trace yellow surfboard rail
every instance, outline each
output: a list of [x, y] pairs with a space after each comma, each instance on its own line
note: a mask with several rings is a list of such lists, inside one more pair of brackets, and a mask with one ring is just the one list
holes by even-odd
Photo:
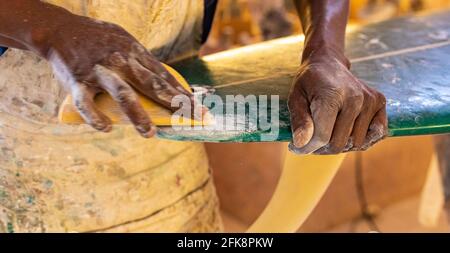
[[292, 233], [297, 231], [309, 216], [320, 200], [331, 183], [346, 155], [345, 154], [325, 156], [309, 155], [297, 155], [290, 152], [286, 152], [282, 173], [274, 193], [270, 201], [265, 209], [256, 221], [250, 227], [247, 232], [252, 233]]

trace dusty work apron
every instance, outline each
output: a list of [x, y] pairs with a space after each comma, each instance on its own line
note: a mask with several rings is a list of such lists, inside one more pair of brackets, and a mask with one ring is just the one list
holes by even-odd
[[[116, 127], [112, 133], [106, 134], [97, 132], [86, 126], [66, 126], [57, 124], [57, 110], [66, 93], [56, 80], [48, 63], [31, 52], [9, 49], [0, 59], [0, 232], [81, 232], [126, 231], [157, 232], [162, 231], [173, 232], [196, 231], [211, 232], [221, 230], [216, 195], [211, 181], [206, 153], [202, 144], [172, 142], [155, 139], [147, 140], [139, 136], [131, 126]], [[132, 34], [161, 60], [166, 62], [196, 54], [201, 44], [203, 10], [203, 0], [48, 0], [48, 2], [64, 7], [75, 13], [119, 24]]]

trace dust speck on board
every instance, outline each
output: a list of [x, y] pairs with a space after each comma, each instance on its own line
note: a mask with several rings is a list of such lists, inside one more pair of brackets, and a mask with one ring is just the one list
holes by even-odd
[[358, 33], [357, 37], [360, 39], [364, 40], [368, 39], [368, 36], [362, 33]]
[[399, 101], [391, 99], [388, 99], [387, 101], [387, 105], [394, 107], [399, 107], [401, 104]]
[[437, 31], [428, 33], [428, 37], [429, 37], [436, 40], [445, 40], [449, 38], [449, 34], [448, 32], [443, 30], [441, 30]]
[[408, 99], [408, 101], [425, 107], [433, 107], [446, 105], [443, 102], [435, 99], [428, 98], [425, 96], [413, 96]]
[[376, 46], [381, 48], [385, 50], [388, 50], [389, 48], [386, 44], [381, 41], [380, 38], [372, 38], [374, 39], [370, 39], [365, 45], [366, 48], [370, 48]]
[[389, 63], [382, 63], [381, 66], [386, 69], [389, 69], [394, 67], [394, 65]]

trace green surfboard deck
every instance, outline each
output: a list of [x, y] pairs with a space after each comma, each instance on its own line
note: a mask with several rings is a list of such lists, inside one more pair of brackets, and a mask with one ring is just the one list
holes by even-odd
[[[347, 56], [352, 60], [352, 72], [359, 78], [386, 95], [390, 136], [403, 136], [450, 133], [450, 11], [396, 19], [363, 27], [347, 34]], [[226, 95], [280, 95], [279, 134], [273, 136], [274, 141], [291, 141], [291, 133], [289, 115], [286, 103], [292, 80], [299, 66], [302, 46], [302, 36], [296, 36], [257, 44], [208, 56], [202, 59], [192, 59], [173, 65], [190, 83], [207, 88], [225, 100]], [[256, 142], [265, 141], [260, 137], [268, 131], [258, 129], [245, 129], [241, 131], [213, 130], [176, 130], [169, 128], [161, 128], [158, 133], [159, 137], [173, 140], [213, 142]], [[259, 113], [250, 108], [245, 117]], [[236, 115], [225, 115], [231, 117]]]

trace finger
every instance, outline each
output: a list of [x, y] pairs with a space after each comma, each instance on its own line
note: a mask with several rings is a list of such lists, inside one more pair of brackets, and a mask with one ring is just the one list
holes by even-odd
[[369, 127], [369, 130], [366, 136], [363, 144], [360, 149], [361, 150], [366, 150], [378, 142], [386, 137], [388, 133], [388, 126], [386, 109], [384, 106], [382, 109], [377, 112], [372, 121]]
[[291, 121], [291, 127], [293, 135], [293, 147], [297, 148], [301, 148], [305, 146], [311, 139], [313, 135], [314, 130], [314, 126], [309, 106], [307, 101], [305, 97], [299, 92], [295, 92], [289, 100], [288, 105], [290, 113]]
[[164, 81], [168, 82], [170, 86], [187, 95], [190, 94], [176, 79], [173, 75], [171, 75], [167, 69], [147, 50], [143, 47], [139, 45], [134, 45], [134, 51], [136, 55], [135, 59], [144, 67], [151, 72], [161, 77]]
[[138, 132], [143, 136], [147, 138], [154, 136], [156, 132], [156, 128], [152, 124], [148, 115], [145, 111], [142, 106], [139, 102], [136, 94], [133, 89], [114, 72], [104, 67], [97, 65], [95, 68], [96, 73], [99, 84], [105, 89], [120, 106], [122, 110], [133, 124]]
[[308, 144], [300, 149], [296, 150], [298, 154], [310, 154], [314, 152], [328, 144], [331, 138], [339, 109], [340, 109], [338, 105], [324, 99], [318, 98], [313, 100], [310, 107], [312, 115], [314, 126], [314, 133], [312, 138]]
[[72, 89], [73, 102], [79, 113], [86, 123], [90, 125], [97, 130], [104, 132], [108, 132], [112, 130], [112, 125], [111, 120], [98, 109], [95, 104], [94, 99], [97, 92], [93, 89], [82, 83], [79, 83], [79, 85], [75, 86]]
[[362, 100], [357, 99], [353, 99], [350, 104], [347, 104], [341, 111], [338, 115], [334, 128], [332, 136], [329, 144], [320, 149], [315, 152], [315, 154], [338, 154], [344, 151], [349, 140], [355, 121], [357, 117], [360, 112], [362, 105]]
[[372, 96], [366, 96], [364, 100], [364, 104], [360, 114], [357, 118], [354, 125], [352, 134], [348, 144], [346, 147], [347, 150], [355, 150], [353, 149], [359, 150], [362, 146], [366, 138], [370, 123], [371, 123], [375, 115], [380, 108], [376, 98]]
[[[162, 72], [158, 73], [158, 74], [149, 70], [143, 66], [137, 61], [131, 58], [130, 62], [130, 66], [132, 73], [131, 75], [126, 75], [131, 78], [130, 83], [138, 90], [143, 94], [153, 99], [158, 103], [164, 106], [169, 109], [173, 110], [177, 110], [177, 108], [172, 108], [171, 105], [172, 99], [176, 96], [183, 95], [188, 97], [193, 100], [194, 95], [182, 88], [180, 84], [175, 85], [167, 81], [168, 77], [170, 74], [165, 70], [168, 73]], [[178, 85], [183, 89], [176, 89]], [[174, 81], [177, 83], [179, 81]]]
[[[169, 109], [172, 111], [176, 111], [181, 109], [182, 104], [172, 103], [173, 99], [178, 96], [185, 96], [190, 102], [190, 106], [192, 110], [191, 115], [196, 119], [200, 119], [208, 110], [196, 101], [194, 94], [190, 93], [180, 85], [181, 89], [179, 89], [171, 83], [166, 80], [168, 79], [157, 75], [146, 68], [137, 61], [133, 59], [130, 59], [130, 68], [132, 73], [125, 75], [130, 78], [126, 81], [130, 83], [139, 91], [156, 102]], [[164, 71], [167, 72], [165, 76], [170, 75], [168, 71], [164, 69]]]
[[189, 98], [192, 118], [200, 120], [207, 114], [208, 109], [196, 101], [195, 95], [185, 89], [167, 69], [158, 61], [140, 44], [137, 43], [132, 46], [132, 51], [126, 60], [121, 54], [117, 53], [111, 55], [105, 64], [121, 74], [122, 78], [140, 92], [157, 103], [174, 112], [179, 110], [182, 106], [172, 106], [180, 104], [172, 103], [174, 97], [179, 96], [183, 96]]

